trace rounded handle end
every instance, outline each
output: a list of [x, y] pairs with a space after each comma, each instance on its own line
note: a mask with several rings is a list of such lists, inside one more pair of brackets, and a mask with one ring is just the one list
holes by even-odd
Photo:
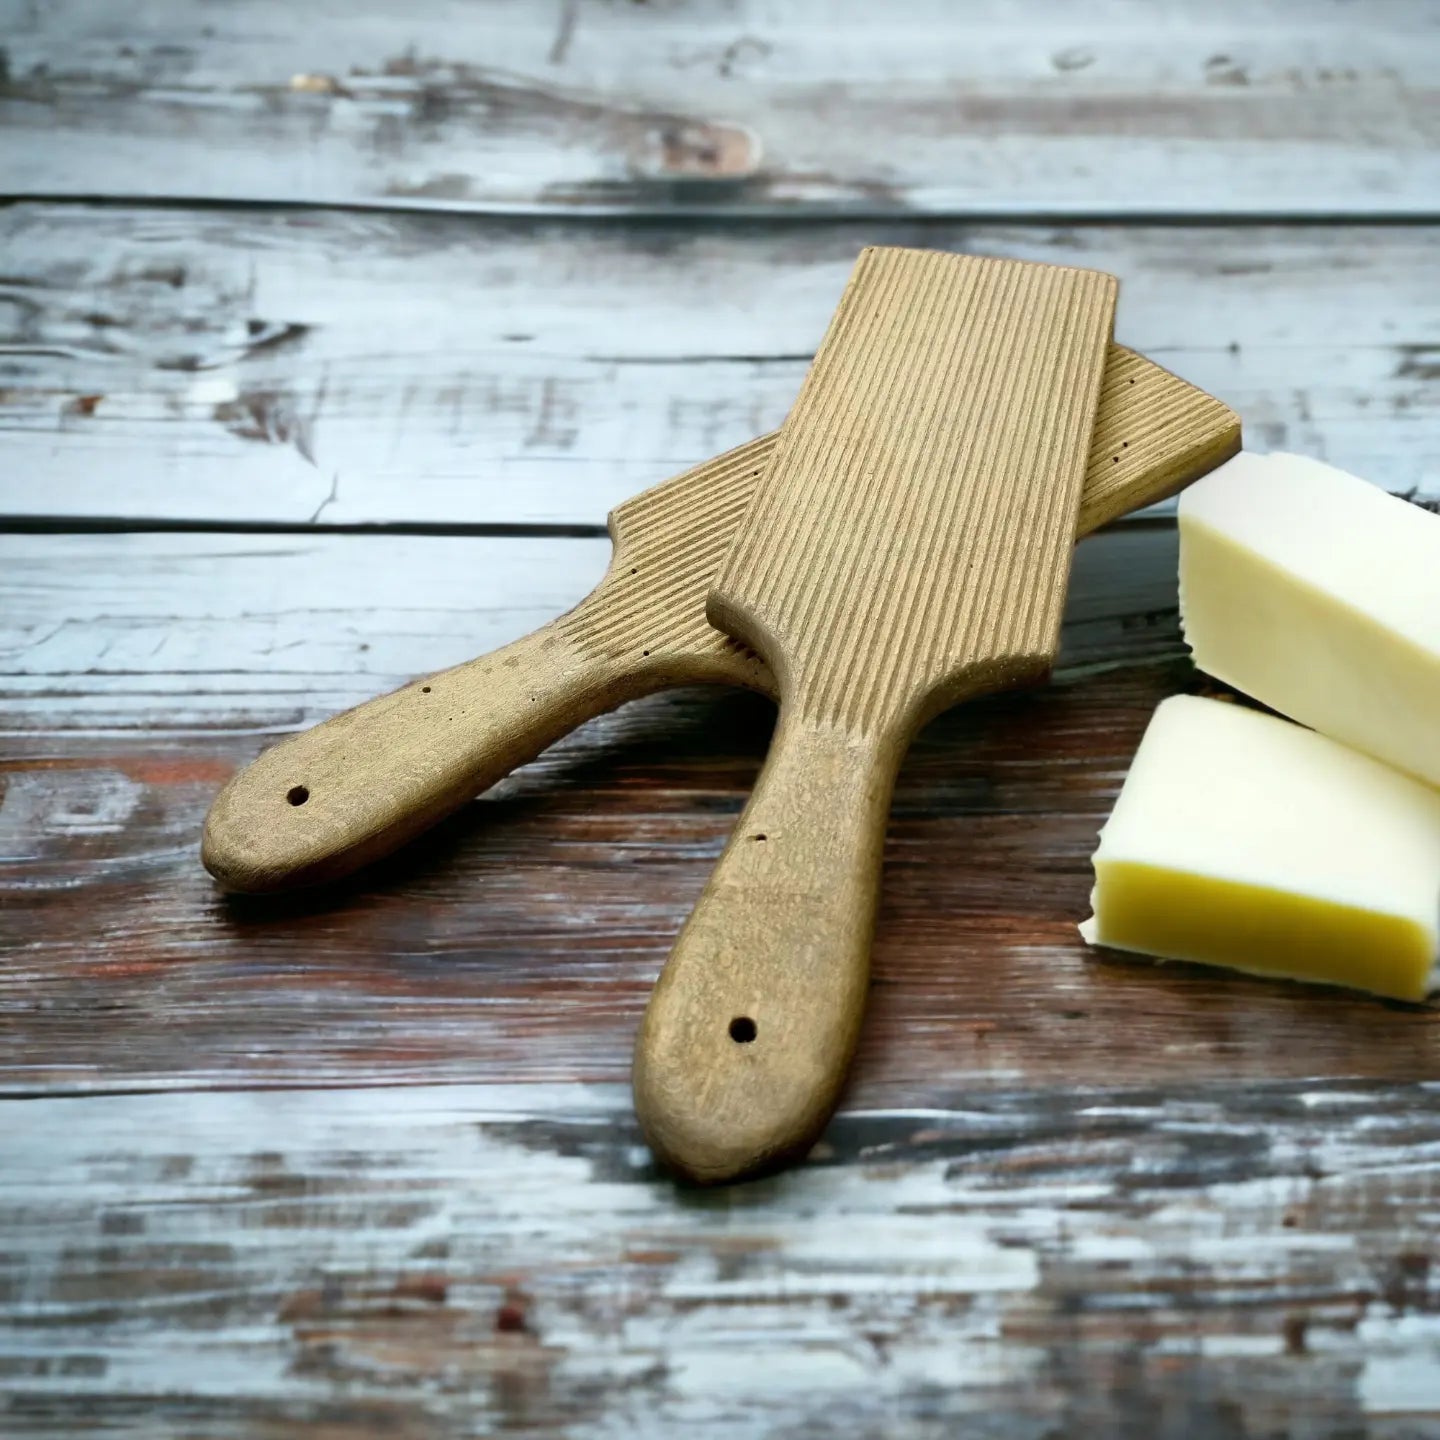
[[311, 788], [298, 776], [309, 776], [304, 763], [290, 764], [293, 737], [261, 755], [252, 765], [233, 778], [216, 797], [206, 817], [201, 840], [201, 862], [225, 891], [246, 894], [268, 893], [325, 878], [326, 862], [332, 858], [333, 837], [304, 810], [312, 802]]
[[634, 1092], [637, 1115], [652, 1152], [669, 1171], [694, 1184], [713, 1185], [754, 1178], [802, 1157], [819, 1137], [838, 1099], [852, 1042], [844, 1016], [825, 1036], [830, 1043], [819, 1051], [774, 1006], [740, 1002], [716, 992], [698, 1010], [658, 992], [652, 1001], [636, 1052]]

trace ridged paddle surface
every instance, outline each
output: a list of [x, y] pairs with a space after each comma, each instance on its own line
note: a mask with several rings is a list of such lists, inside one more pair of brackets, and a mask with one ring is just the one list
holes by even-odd
[[[581, 606], [557, 622], [570, 639], [587, 651], [619, 662], [657, 652], [718, 667], [741, 662], [742, 646], [706, 621], [705, 600], [779, 438], [778, 431], [749, 442], [625, 501], [610, 516], [618, 553], [604, 584], [604, 603]], [[1121, 345], [1109, 345], [1098, 410], [1091, 440], [1076, 530], [1077, 539], [1130, 511], [1166, 498], [1237, 451], [1240, 439], [1239, 418], [1222, 402]], [[753, 660], [731, 683], [752, 684]]]
[[1117, 286], [1113, 278], [1096, 272], [979, 257], [879, 248], [863, 253], [711, 596], [711, 620], [758, 650], [779, 673], [782, 692], [808, 721], [862, 734], [968, 688], [988, 688], [1043, 672], [1054, 657]]

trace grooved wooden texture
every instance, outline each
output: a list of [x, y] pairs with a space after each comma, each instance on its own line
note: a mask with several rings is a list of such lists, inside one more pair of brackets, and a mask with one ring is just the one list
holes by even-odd
[[879, 247], [864, 251], [712, 594], [711, 620], [758, 650], [778, 672], [782, 689], [810, 722], [864, 734], [923, 710], [940, 693], [1040, 674], [1054, 657], [1072, 542], [1117, 289], [1114, 278], [1095, 272], [978, 257]]
[[741, 662], [742, 647], [707, 622], [704, 601], [775, 446], [773, 433], [752, 441], [626, 501], [610, 515], [610, 530], [616, 546], [615, 559], [605, 583], [605, 604], [580, 606], [559, 620], [561, 631], [587, 650], [618, 661], [633, 661], [652, 649], [680, 650], [702, 664], [708, 661], [740, 672], [732, 683], [744, 683], [752, 668]]
[[[719, 677], [728, 683], [770, 688], [770, 678], [734, 640], [710, 624], [704, 615], [705, 593], [716, 578], [781, 433], [777, 431], [750, 442], [630, 499], [611, 512], [610, 527], [617, 549], [602, 605], [582, 605], [562, 618], [559, 628], [580, 646], [606, 656], [634, 660], [646, 650], [684, 652], [698, 664], [712, 663], [736, 672]], [[1075, 530], [1077, 539], [1124, 514], [1170, 496], [1239, 450], [1241, 422], [1229, 407], [1128, 348], [1109, 345]]]
[[[1138, 504], [1169, 497], [1240, 450], [1240, 418], [1225, 404], [1126, 347], [1113, 345], [1108, 348], [1075, 532], [1081, 537], [1137, 508]], [[1136, 487], [1143, 486], [1149, 498], [1140, 503]]]
[[[707, 623], [704, 598], [776, 441], [766, 435], [631, 499], [611, 514], [615, 556], [603, 582], [581, 605], [528, 638], [368, 702], [274, 748], [225, 787], [207, 819], [202, 855], [206, 864], [228, 888], [260, 893], [338, 878], [397, 848], [583, 721], [638, 695], [684, 682], [715, 682], [774, 692], [771, 672], [753, 652]], [[1239, 422], [1224, 405], [1132, 352], [1110, 345], [1076, 534], [1171, 493], [1239, 448]], [[299, 785], [307, 792], [300, 807], [288, 800]]]

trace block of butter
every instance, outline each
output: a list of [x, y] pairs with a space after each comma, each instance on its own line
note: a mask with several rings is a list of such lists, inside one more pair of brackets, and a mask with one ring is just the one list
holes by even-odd
[[1080, 927], [1087, 941], [1162, 957], [1221, 965], [1253, 973], [1343, 985], [1414, 1002], [1425, 998], [1440, 940], [1440, 793], [1351, 749], [1281, 718], [1225, 702], [1182, 696], [1163, 701], [1152, 718], [1094, 856], [1093, 917]]
[[1429, 782], [1440, 786], [1440, 518], [1323, 462], [1291, 455], [1241, 453], [1190, 488], [1180, 499], [1180, 603], [1185, 634], [1197, 666], [1276, 710]]

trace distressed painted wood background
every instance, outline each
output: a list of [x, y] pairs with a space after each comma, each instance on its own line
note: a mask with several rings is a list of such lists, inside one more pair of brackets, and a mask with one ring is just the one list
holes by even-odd
[[1090, 955], [1078, 943], [1094, 837], [1155, 702], [1208, 684], [1187, 662], [1175, 622], [1174, 529], [1163, 508], [1081, 547], [1055, 684], [944, 715], [923, 734], [902, 776], [891, 826], [871, 1012], [846, 1105], [803, 1168], [717, 1194], [681, 1192], [651, 1170], [627, 1104], [629, 1044], [649, 987], [759, 768], [773, 715], [754, 697], [698, 690], [653, 698], [591, 724], [406, 853], [337, 890], [267, 903], [218, 896], [196, 860], [199, 824], [215, 788], [274, 738], [410, 677], [508, 641], [582, 596], [605, 567], [604, 511], [630, 492], [780, 421], [859, 246], [876, 240], [1079, 261], [1123, 276], [1117, 336], [1237, 406], [1250, 444], [1327, 457], [1421, 503], [1440, 504], [1440, 7], [1428, 0], [895, 3], [637, 0], [244, 0], [0, 1], [0, 1435], [205, 1440], [556, 1435], [1384, 1440], [1440, 1437], [1440, 1010]]

